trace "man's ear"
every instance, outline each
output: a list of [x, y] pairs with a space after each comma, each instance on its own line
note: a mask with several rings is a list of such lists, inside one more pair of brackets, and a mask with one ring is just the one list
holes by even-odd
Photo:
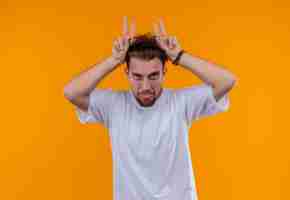
[[124, 69], [125, 74], [128, 76], [129, 74], [128, 66], [127, 65]]
[[165, 75], [167, 71], [167, 67], [164, 65], [163, 71], [163, 75]]

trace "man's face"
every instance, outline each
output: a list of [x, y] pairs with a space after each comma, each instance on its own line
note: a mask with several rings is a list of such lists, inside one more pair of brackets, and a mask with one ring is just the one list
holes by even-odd
[[162, 85], [166, 71], [166, 67], [163, 70], [162, 63], [159, 58], [155, 58], [150, 60], [146, 60], [134, 57], [131, 57], [129, 65], [130, 65], [129, 69], [126, 67], [125, 71], [128, 77], [128, 79], [131, 85], [132, 89], [134, 95], [138, 101], [142, 106], [152, 106], [157, 98], [160, 96], [162, 89]]

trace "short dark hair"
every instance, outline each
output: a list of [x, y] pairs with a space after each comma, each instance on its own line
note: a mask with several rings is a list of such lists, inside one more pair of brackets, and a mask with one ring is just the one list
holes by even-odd
[[162, 63], [164, 69], [165, 62], [169, 59], [165, 51], [159, 47], [159, 46], [156, 40], [156, 36], [149, 33], [151, 32], [139, 35], [133, 37], [132, 43], [130, 44], [126, 54], [125, 59], [128, 68], [129, 70], [129, 62], [131, 57], [141, 58], [142, 59], [146, 60], [150, 60], [156, 57], [159, 58]]

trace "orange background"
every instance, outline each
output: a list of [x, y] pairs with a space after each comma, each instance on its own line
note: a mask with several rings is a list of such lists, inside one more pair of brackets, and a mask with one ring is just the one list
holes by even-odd
[[[1, 18], [0, 34], [1, 76], [1, 97], [0, 180], [0, 200], [71, 199], [75, 200], [112, 199], [113, 195], [111, 150], [107, 130], [100, 124], [82, 125], [77, 119], [73, 107], [63, 96], [64, 85], [75, 76], [93, 64], [110, 55], [113, 39], [121, 34], [122, 16], [136, 17], [138, 34], [152, 31], [152, 21], [163, 16], [168, 34], [177, 36], [182, 47], [192, 54], [219, 64], [230, 71], [238, 77], [238, 82], [230, 93], [230, 108], [228, 112], [201, 119], [192, 126], [190, 132], [190, 144], [199, 200], [252, 200], [256, 199], [271, 200], [275, 199], [284, 200], [290, 199], [289, 184], [290, 157], [289, 150], [289, 132], [287, 116], [289, 112], [289, 97], [290, 5], [289, 1], [229, 1], [223, 0], [213, 1], [104, 1], [15, 1], [2, 0], [0, 8]], [[164, 87], [182, 87], [202, 82], [194, 75], [181, 67], [168, 64], [168, 72]], [[98, 87], [127, 88], [128, 84], [122, 66], [104, 78]]]

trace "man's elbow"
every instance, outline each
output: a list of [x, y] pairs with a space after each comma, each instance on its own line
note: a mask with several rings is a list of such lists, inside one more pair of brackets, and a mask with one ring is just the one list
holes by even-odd
[[232, 76], [222, 83], [215, 87], [213, 87], [213, 89], [214, 95], [217, 101], [221, 98], [233, 88], [237, 81], [237, 79], [233, 74]]
[[232, 73], [228, 73], [227, 77], [222, 82], [220, 85], [220, 87], [224, 88], [228, 88], [226, 89], [229, 90], [235, 85], [237, 81], [237, 77], [233, 74]]
[[218, 82], [220, 83], [213, 86], [215, 88], [221, 88], [218, 90], [224, 90], [228, 91], [233, 88], [233, 86], [237, 83], [237, 79], [235, 75], [231, 74], [229, 74], [226, 79], [223, 79], [225, 80]]
[[228, 82], [230, 83], [228, 83], [230, 88], [234, 88], [232, 87], [237, 84], [237, 77], [236, 76], [232, 74], [231, 77]]
[[69, 100], [71, 100], [75, 97], [74, 96], [70, 90], [66, 87], [64, 87], [63, 92], [64, 97]]

